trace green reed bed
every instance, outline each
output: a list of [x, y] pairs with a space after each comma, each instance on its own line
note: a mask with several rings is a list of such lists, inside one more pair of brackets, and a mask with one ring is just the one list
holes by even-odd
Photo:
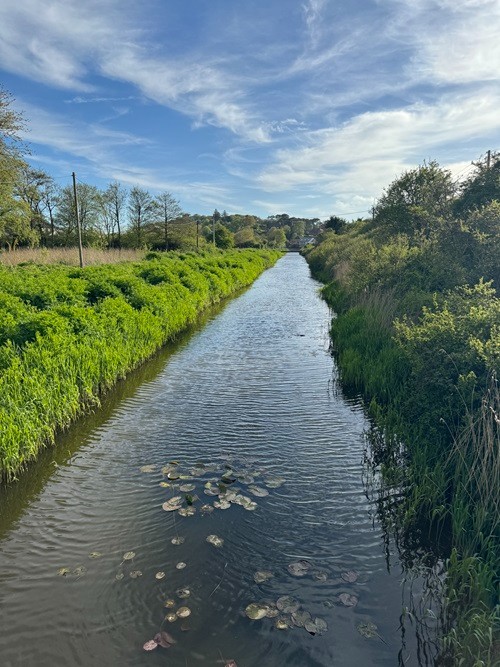
[[97, 266], [80, 269], [74, 267], [29, 265], [17, 267], [0, 267], [0, 475], [7, 480], [14, 478], [28, 461], [35, 458], [40, 447], [53, 442], [56, 431], [67, 426], [89, 406], [98, 404], [99, 395], [197, 319], [202, 310], [250, 284], [281, 255], [277, 251], [257, 250], [240, 250], [223, 252], [152, 254], [150, 259], [139, 262]]

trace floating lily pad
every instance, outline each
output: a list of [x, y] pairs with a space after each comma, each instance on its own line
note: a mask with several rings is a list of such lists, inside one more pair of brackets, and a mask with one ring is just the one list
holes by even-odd
[[163, 488], [168, 488], [172, 486], [170, 483], [163, 481], [159, 483], [159, 486]]
[[205, 504], [200, 508], [202, 513], [210, 513], [214, 511], [213, 505]]
[[78, 566], [73, 570], [73, 574], [74, 574], [78, 577], [80, 577], [86, 574], [87, 570], [87, 568], [83, 566]]
[[179, 474], [175, 471], [169, 471], [167, 475], [168, 479], [174, 481], [174, 480], [178, 480], [180, 478]]
[[196, 512], [196, 508], [190, 506], [186, 508], [180, 508], [178, 512], [179, 515], [184, 517], [188, 517], [193, 516]]
[[253, 620], [259, 620], [265, 617], [269, 609], [268, 605], [261, 604], [257, 603], [251, 603], [246, 607], [245, 612], [248, 617]]
[[171, 599], [167, 599], [164, 603], [164, 607], [169, 608], [170, 608], [174, 607], [176, 603], [175, 600]]
[[96, 551], [89, 553], [89, 556], [87, 556], [91, 559], [96, 559], [101, 557], [103, 553]]
[[134, 570], [129, 573], [129, 576], [134, 579], [138, 578], [142, 576], [142, 571], [138, 570]]
[[269, 488], [278, 488], [284, 484], [285, 480], [282, 478], [277, 476], [273, 477], [267, 477], [264, 481], [265, 486]]
[[350, 571], [342, 572], [341, 577], [345, 582], [352, 583], [356, 582], [359, 576], [357, 572], [353, 570], [348, 570]]
[[149, 640], [143, 645], [143, 649], [146, 651], [151, 651], [157, 648], [158, 646], [157, 642], [154, 640]]
[[257, 571], [254, 575], [254, 581], [257, 583], [262, 583], [270, 579], [274, 576], [272, 572], [270, 571]]
[[160, 571], [155, 574], [155, 578], [158, 580], [160, 580], [164, 579], [166, 575], [165, 572], [161, 571]]
[[224, 544], [224, 540], [216, 535], [209, 535], [206, 539], [206, 541], [216, 547], [220, 547]]
[[211, 496], [218, 496], [219, 494], [219, 490], [214, 488], [205, 488], [204, 491], [205, 494]]
[[304, 626], [307, 632], [313, 635], [320, 635], [327, 631], [328, 627], [326, 621], [320, 618], [316, 618], [313, 620], [307, 621]]
[[127, 552], [125, 552], [122, 557], [122, 560], [125, 561], [132, 560], [135, 556], [136, 555], [135, 552], [131, 551]]
[[154, 640], [158, 645], [164, 648], [170, 648], [176, 642], [170, 634], [164, 631], [161, 631], [155, 635]]
[[178, 569], [180, 570], [185, 568], [186, 567], [186, 563], [184, 562], [178, 562], [176, 565], [176, 569]]
[[354, 595], [352, 595], [348, 593], [341, 593], [338, 597], [339, 600], [344, 606], [349, 607], [353, 607], [357, 605], [358, 601], [358, 597]]
[[71, 573], [71, 571], [69, 568], [65, 567], [61, 567], [58, 571], [58, 575], [61, 576], [65, 576]]
[[311, 616], [309, 612], [299, 610], [292, 613], [291, 618], [294, 625], [298, 627], [305, 627], [306, 623], [311, 622]]
[[317, 570], [311, 573], [313, 577], [316, 581], [323, 582], [327, 581], [328, 577], [328, 573], [324, 571], [321, 571]]
[[276, 622], [275, 623], [275, 627], [279, 630], [286, 630], [290, 628], [290, 623], [288, 619], [284, 617], [280, 618], [277, 618]]
[[179, 489], [181, 492], [188, 493], [194, 490], [197, 487], [193, 484], [184, 484], [180, 486]]
[[257, 497], [265, 497], [269, 495], [269, 491], [268, 490], [261, 487], [255, 486], [254, 487], [253, 485], [248, 487], [248, 491], [253, 495]]
[[361, 623], [356, 627], [360, 635], [366, 638], [371, 638], [378, 637], [378, 629], [375, 624], [371, 622]]
[[185, 538], [183, 537], [177, 536], [173, 538], [172, 537], [171, 543], [174, 545], [180, 545], [184, 543], [185, 542]]
[[254, 481], [254, 477], [250, 475], [246, 474], [243, 474], [238, 476], [239, 481], [243, 483], [244, 484], [252, 484]]
[[311, 565], [308, 561], [304, 560], [299, 560], [301, 561], [294, 562], [288, 565], [288, 569], [290, 573], [294, 576], [298, 577], [302, 577], [306, 575], [309, 571], [311, 569]]
[[253, 501], [250, 500], [250, 501], [244, 504], [243, 503], [243, 508], [248, 511], [254, 511], [257, 507], [257, 503]]
[[223, 500], [219, 501], [215, 501], [213, 505], [215, 508], [223, 510], [229, 509], [231, 507], [231, 503], [226, 501], [227, 500]]
[[156, 467], [157, 466], [149, 464], [151, 465], [144, 465], [139, 468], [140, 472], [145, 473], [152, 473], [156, 471]]
[[122, 580], [124, 577], [124, 573], [122, 572], [120, 572], [115, 575], [115, 579], [118, 581]]
[[277, 599], [276, 605], [279, 611], [286, 613], [290, 613], [291, 614], [297, 611], [300, 607], [300, 602], [297, 600], [289, 596], [283, 596]]
[[278, 609], [274, 607], [270, 607], [266, 613], [266, 617], [269, 618], [274, 618], [278, 616], [279, 615], [279, 611]]
[[191, 611], [188, 607], [184, 606], [181, 606], [177, 611], [177, 616], [180, 618], [185, 618], [191, 615]]
[[174, 623], [177, 619], [178, 618], [177, 613], [173, 612], [168, 612], [165, 617], [165, 620], [172, 623], [173, 621]]
[[189, 588], [180, 588], [176, 590], [176, 595], [181, 599], [185, 599], [191, 596], [191, 592]]
[[181, 496], [175, 496], [169, 500], [164, 503], [163, 502], [162, 509], [165, 511], [169, 511], [167, 512], [179, 510], [182, 506], [182, 500]]

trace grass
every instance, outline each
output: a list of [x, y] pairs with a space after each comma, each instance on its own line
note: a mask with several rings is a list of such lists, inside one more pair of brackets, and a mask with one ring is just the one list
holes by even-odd
[[[16, 266], [20, 264], [32, 263], [45, 265], [56, 264], [61, 264], [71, 266], [79, 266], [79, 255], [78, 248], [19, 248], [10, 252], [6, 251], [0, 251], [0, 264], [7, 266]], [[129, 249], [109, 249], [83, 248], [84, 265], [90, 265], [111, 264], [129, 261], [139, 261], [144, 258], [145, 251]]]

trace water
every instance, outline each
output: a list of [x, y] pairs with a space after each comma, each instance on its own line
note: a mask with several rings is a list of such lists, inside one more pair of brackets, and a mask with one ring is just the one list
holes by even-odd
[[[291, 253], [201, 327], [138, 371], [112, 393], [99, 413], [81, 420], [17, 484], [2, 492], [0, 519], [0, 664], [4, 667], [95, 665], [223, 665], [232, 658], [239, 667], [426, 665], [414, 636], [400, 631], [400, 615], [409, 598], [396, 551], [388, 543], [362, 481], [364, 436], [367, 424], [361, 405], [335, 391], [335, 370], [328, 348], [329, 313], [302, 257]], [[162, 503], [176, 492], [161, 486], [161, 467], [174, 459], [187, 471], [199, 460], [218, 469], [253, 470], [259, 487], [267, 476], [281, 476], [285, 483], [257, 501], [255, 512], [237, 505], [205, 515], [198, 508], [217, 499], [203, 493], [205, 480], [217, 477], [209, 471], [193, 480], [199, 497], [196, 516], [186, 518], [162, 510]], [[305, 610], [329, 624], [326, 634], [312, 636], [303, 628], [276, 630], [272, 617], [252, 621], [244, 615], [247, 604], [265, 599], [274, 601], [285, 594], [298, 599]], [[178, 641], [174, 647], [146, 653], [141, 647], [163, 627]], [[188, 605], [193, 613], [184, 621], [164, 622], [166, 598]], [[292, 577], [286, 566], [303, 558], [312, 566], [305, 577]], [[379, 636], [367, 638], [358, 633], [359, 624], [374, 622]], [[273, 578], [259, 585], [253, 579], [256, 570], [272, 570]], [[357, 606], [345, 607], [337, 598], [342, 592], [357, 596]], [[210, 533], [225, 539], [219, 550], [205, 541]], [[353, 584], [343, 580], [341, 574], [353, 569], [359, 577]], [[174, 591], [188, 586], [191, 597], [178, 601]], [[134, 561], [121, 563], [125, 551], [135, 551]], [[170, 541], [177, 534], [186, 540], [176, 547]], [[140, 472], [143, 465], [155, 465], [155, 473]], [[313, 578], [318, 571], [328, 574], [325, 582]], [[244, 494], [251, 496], [245, 484], [235, 482]], [[158, 570], [167, 573], [163, 580], [154, 579]], [[66, 577], [57, 575], [60, 567], [70, 571]], [[174, 566], [181, 560], [187, 564], [181, 571]], [[129, 576], [133, 570], [143, 572], [137, 579]], [[101, 552], [101, 558], [89, 558], [90, 552]], [[413, 593], [419, 595], [419, 581], [415, 581]]]

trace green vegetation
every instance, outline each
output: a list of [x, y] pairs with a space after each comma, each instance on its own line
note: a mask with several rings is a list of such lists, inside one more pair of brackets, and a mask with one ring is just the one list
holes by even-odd
[[[360, 220], [351, 224], [330, 224], [322, 234], [318, 245], [305, 253], [314, 273], [325, 282], [324, 295], [336, 312], [331, 333], [343, 383], [364, 395], [385, 436], [383, 450], [376, 455], [382, 466], [386, 497], [392, 496], [391, 512], [396, 510], [400, 532], [422, 534], [423, 529], [446, 537], [448, 558], [444, 594], [441, 664], [492, 665], [499, 659], [500, 485], [500, 299], [497, 294], [500, 283], [500, 155], [493, 155], [491, 160], [478, 163], [473, 173], [460, 187], [454, 184], [449, 173], [433, 162], [407, 172], [389, 186], [374, 209], [373, 220]], [[402, 493], [390, 493], [397, 486]]]
[[64, 428], [87, 407], [97, 404], [99, 395], [196, 319], [199, 312], [254, 281], [262, 271], [273, 264], [279, 256], [279, 252], [270, 250], [236, 250], [178, 254], [149, 253], [145, 261], [80, 268], [57, 265], [50, 266], [30, 265], [0, 268], [0, 476], [11, 480], [29, 460], [35, 458], [40, 447], [53, 441], [56, 430]]

